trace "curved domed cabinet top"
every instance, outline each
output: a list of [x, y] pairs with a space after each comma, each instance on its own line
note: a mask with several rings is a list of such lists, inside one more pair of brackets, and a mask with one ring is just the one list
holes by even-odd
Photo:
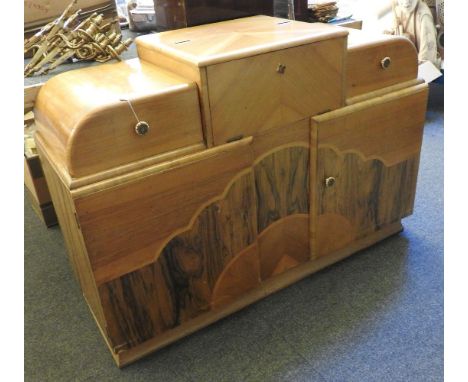
[[[188, 81], [173, 73], [165, 71], [138, 59], [66, 72], [52, 78], [40, 89], [34, 109], [37, 127], [37, 137], [40, 143], [48, 147], [48, 153], [54, 157], [55, 165], [60, 169], [63, 176], [70, 179], [76, 179], [92, 175], [124, 165], [192, 146], [204, 147], [197, 88], [195, 83]], [[149, 128], [145, 135], [140, 135], [135, 129], [138, 120], [148, 122]]]

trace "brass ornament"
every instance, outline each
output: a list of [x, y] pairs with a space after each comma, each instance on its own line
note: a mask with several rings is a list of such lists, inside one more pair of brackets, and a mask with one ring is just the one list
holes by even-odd
[[94, 13], [79, 23], [81, 8], [74, 12], [72, 10], [78, 0], [73, 0], [64, 11], [60, 17], [45, 26], [37, 33], [24, 43], [24, 53], [35, 51], [34, 55], [24, 69], [25, 76], [46, 74], [69, 59], [86, 60], [93, 60], [99, 62], [104, 62], [114, 59], [120, 60], [119, 54], [127, 50], [133, 41], [129, 38], [122, 42], [122, 35], [112, 30], [112, 26], [116, 20], [103, 24], [103, 14]]

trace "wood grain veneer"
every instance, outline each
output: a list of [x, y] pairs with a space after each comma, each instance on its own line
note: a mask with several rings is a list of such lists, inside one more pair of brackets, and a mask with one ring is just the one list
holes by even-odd
[[[263, 131], [301, 120], [310, 115], [314, 115], [338, 108], [343, 105], [343, 58], [346, 47], [345, 39], [332, 39], [327, 41], [285, 49], [244, 59], [208, 66], [207, 72], [211, 117], [211, 126], [213, 133], [213, 142], [217, 145], [222, 144], [239, 135], [247, 136], [256, 135]], [[278, 65], [284, 65], [285, 69], [284, 73], [278, 73]], [[317, 93], [319, 88], [324, 90]]]
[[[285, 125], [344, 105], [344, 59], [346, 52], [346, 37], [348, 32], [344, 29], [323, 24], [312, 24], [263, 16], [246, 18], [162, 33], [138, 38], [136, 42], [139, 56], [143, 59], [178, 73], [182, 73], [198, 84], [201, 99], [204, 134], [208, 146], [223, 144], [240, 136], [254, 136], [265, 130]], [[278, 65], [284, 65], [285, 71], [278, 71]], [[322, 89], [321, 93], [315, 92], [318, 88]]]
[[[311, 234], [314, 238], [313, 255], [319, 257], [329, 254], [383, 227], [412, 214], [416, 189], [416, 185], [428, 90], [427, 84], [421, 84], [319, 116], [312, 118], [312, 135], [311, 145], [316, 148], [316, 162], [311, 175], [312, 203], [315, 207], [314, 213], [311, 217]], [[327, 188], [326, 179], [332, 177], [336, 182]]]
[[[348, 44], [346, 78], [347, 76], [347, 87], [346, 98], [352, 98], [370, 92], [397, 84], [416, 79], [418, 71], [418, 66], [417, 53], [413, 44], [407, 38], [385, 35], [371, 34], [359, 30], [349, 29]], [[388, 57], [391, 61], [390, 65], [387, 69], [382, 66], [382, 60]]]
[[[65, 72], [52, 78], [39, 91], [34, 109], [38, 128], [37, 132], [54, 150], [56, 161], [60, 161], [62, 169], [72, 178], [78, 178], [162, 153], [203, 142], [199, 105], [196, 85], [170, 72], [166, 72], [138, 59], [134, 59], [123, 62], [86, 68], [82, 70]], [[138, 118], [149, 123], [150, 127], [149, 132], [144, 136], [136, 135], [134, 128], [137, 121], [127, 102], [120, 99], [129, 98]], [[119, 155], [114, 154], [118, 147]]]
[[265, 16], [254, 16], [245, 18], [198, 26], [139, 37], [136, 41], [139, 54], [146, 50], [162, 52], [178, 61], [197, 67], [203, 67], [297, 46], [330, 39], [347, 37], [348, 33], [347, 29], [335, 27], [320, 23], [308, 23]]
[[112, 353], [116, 362], [119, 367], [125, 366], [145, 356], [217, 321], [236, 312], [249, 305], [274, 293], [320, 270], [380, 241], [402, 231], [401, 221], [382, 228], [378, 231], [366, 237], [351, 244], [344, 248], [326, 256], [313, 261], [309, 261], [301, 266], [292, 268], [281, 274], [271, 278], [261, 283], [258, 287], [251, 290], [230, 304], [225, 305], [218, 309], [214, 309], [199, 316], [193, 319], [188, 322], [149, 340], [133, 348], [127, 350], [123, 349], [117, 353]]
[[[264, 17], [254, 17], [141, 38], [137, 42], [140, 59], [73, 74], [44, 86], [37, 109], [40, 117], [37, 142], [72, 262], [86, 298], [118, 366], [123, 366], [361, 249], [402, 230], [401, 219], [412, 213], [415, 194], [428, 85], [420, 84], [412, 70], [416, 54], [400, 39], [360, 35], [347, 46], [345, 29]], [[137, 113], [145, 114], [157, 134], [135, 140], [126, 110], [116, 100], [125, 91], [135, 95]], [[381, 54], [392, 54], [393, 71], [381, 72], [373, 65]], [[86, 99], [84, 88], [96, 92]], [[46, 98], [59, 97], [47, 104]], [[96, 94], [106, 95], [98, 101]], [[64, 104], [66, 94], [71, 102]]]

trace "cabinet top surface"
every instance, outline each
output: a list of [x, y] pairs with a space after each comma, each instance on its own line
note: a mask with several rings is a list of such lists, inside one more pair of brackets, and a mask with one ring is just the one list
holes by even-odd
[[67, 130], [75, 128], [78, 123], [91, 115], [113, 106], [120, 105], [125, 112], [129, 112], [128, 103], [121, 101], [126, 99], [135, 100], [158, 97], [170, 92], [183, 91], [195, 85], [174, 74], [137, 59], [132, 59], [125, 61], [97, 66], [66, 72], [54, 77], [44, 85], [38, 97], [44, 98], [43, 93], [53, 94], [55, 99], [46, 103], [57, 102], [61, 108], [52, 109], [50, 113], [60, 121], [64, 120], [63, 115], [66, 112], [68, 123], [62, 127]]
[[[54, 156], [54, 162], [65, 177], [80, 178], [187, 146], [199, 144], [202, 140], [200, 115], [196, 85], [178, 76], [139, 59], [131, 60], [70, 71], [53, 77], [41, 88], [35, 102], [34, 111], [37, 128], [37, 135], [46, 143], [48, 152]], [[135, 129], [140, 119], [152, 127], [140, 134]]]
[[136, 41], [138, 47], [157, 51], [183, 62], [201, 67], [242, 58], [254, 55], [287, 48], [333, 38], [345, 37], [349, 33], [346, 29], [319, 23], [307, 23], [266, 16], [255, 16], [181, 29], [138, 37]]

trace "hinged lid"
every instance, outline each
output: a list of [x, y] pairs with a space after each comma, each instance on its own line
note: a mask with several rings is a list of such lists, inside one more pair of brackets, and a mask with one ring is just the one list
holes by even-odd
[[307, 23], [266, 16], [255, 16], [171, 31], [141, 36], [136, 39], [137, 48], [155, 50], [178, 60], [195, 66], [202, 67], [268, 52], [334, 38], [347, 36], [348, 32], [346, 29], [319, 23]]
[[[203, 145], [203, 138], [197, 89], [196, 85], [183, 79], [178, 76], [137, 59], [66, 72], [49, 80], [39, 92], [35, 106], [36, 122], [38, 126], [37, 135], [52, 156], [57, 167], [70, 178], [80, 178], [177, 149], [182, 149], [192, 145]], [[145, 121], [147, 125], [140, 124], [137, 129], [137, 121]]]

